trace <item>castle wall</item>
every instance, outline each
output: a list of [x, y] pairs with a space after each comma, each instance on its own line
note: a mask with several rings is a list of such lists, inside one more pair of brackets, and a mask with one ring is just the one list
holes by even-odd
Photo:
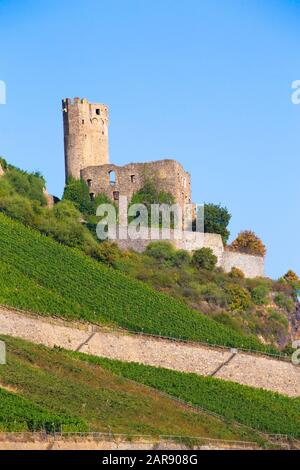
[[109, 162], [108, 141], [108, 110], [107, 106], [97, 103], [90, 104], [86, 99], [75, 98], [73, 101], [69, 98], [62, 101], [64, 129], [65, 167], [66, 175], [66, 179], [71, 176], [78, 179], [80, 178], [80, 169], [90, 166], [107, 164]]
[[217, 234], [194, 232], [185, 232], [181, 239], [176, 238], [173, 230], [170, 230], [170, 237], [168, 237], [168, 233], [161, 230], [159, 236], [155, 240], [150, 238], [150, 231], [149, 234], [148, 239], [117, 239], [115, 241], [122, 250], [126, 250], [130, 249], [140, 253], [144, 252], [149, 244], [154, 241], [163, 240], [169, 241], [178, 249], [182, 249], [191, 253], [195, 250], [205, 247], [210, 248], [218, 259], [217, 266], [223, 268], [225, 272], [230, 272], [233, 267], [240, 269], [248, 278], [263, 277], [264, 275], [264, 258], [259, 256], [255, 256], [237, 252], [230, 251], [224, 248], [223, 242], [221, 236]]
[[249, 278], [262, 277], [265, 275], [264, 270], [264, 258], [260, 256], [255, 256], [237, 252], [230, 251], [225, 249], [222, 260], [222, 266], [225, 271], [229, 273], [233, 266], [239, 269]]
[[[203, 247], [207, 247], [211, 248], [213, 252], [218, 259], [218, 265], [221, 265], [224, 250], [221, 236], [217, 234], [213, 234], [196, 232], [184, 232], [184, 233], [181, 239], [176, 238], [173, 230], [170, 230], [170, 240], [168, 237], [168, 232], [161, 229], [159, 240], [169, 241], [178, 249], [182, 249], [190, 252]], [[119, 247], [124, 250], [131, 249], [140, 253], [144, 252], [149, 244], [150, 243], [157, 240], [150, 240], [150, 232], [148, 239], [132, 239], [128, 238], [124, 240], [119, 239], [115, 240]]]
[[[138, 192], [145, 184], [146, 180], [154, 177], [157, 190], [171, 193], [180, 205], [191, 203], [191, 191], [190, 176], [179, 163], [174, 160], [167, 159], [145, 163], [133, 163], [123, 166], [108, 164], [100, 166], [90, 166], [81, 170], [81, 177], [88, 184], [92, 197], [102, 193], [106, 194], [111, 200], [117, 202], [120, 196], [127, 196], [128, 200], [130, 201], [134, 193]], [[115, 181], [110, 181], [114, 175]]]

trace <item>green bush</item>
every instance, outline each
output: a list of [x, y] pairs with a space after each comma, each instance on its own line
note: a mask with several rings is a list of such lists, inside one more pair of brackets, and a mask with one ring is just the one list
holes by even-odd
[[182, 249], [175, 251], [174, 255], [172, 259], [172, 265], [180, 268], [181, 267], [190, 263], [191, 259], [191, 258], [190, 254], [186, 251]]
[[251, 290], [251, 295], [253, 302], [257, 305], [264, 305], [268, 302], [269, 288], [263, 285], [259, 285]]
[[218, 305], [222, 307], [226, 307], [226, 297], [223, 290], [213, 283], [206, 283], [208, 284], [201, 285], [199, 289], [200, 294], [202, 299], [208, 302], [211, 302]]
[[217, 262], [217, 258], [213, 253], [213, 251], [209, 248], [204, 247], [204, 248], [199, 249], [194, 251], [192, 257], [192, 264], [199, 269], [205, 269], [209, 271], [213, 271], [216, 266]]
[[92, 214], [92, 206], [89, 193], [89, 189], [86, 183], [82, 179], [78, 180], [72, 177], [70, 177], [67, 181], [66, 185], [64, 189], [63, 200], [67, 200], [72, 202], [81, 213], [86, 214]]
[[9, 166], [4, 176], [16, 193], [23, 197], [26, 197], [31, 200], [36, 201], [45, 206], [47, 202], [43, 192], [45, 185], [45, 181], [43, 177], [38, 173], [28, 173], [18, 169]]
[[231, 311], [242, 312], [248, 310], [252, 303], [251, 301], [251, 297], [248, 291], [244, 288], [236, 284], [228, 284], [225, 288], [225, 290], [228, 306]]
[[175, 255], [176, 251], [174, 247], [170, 242], [166, 241], [158, 241], [156, 242], [151, 242], [147, 247], [145, 251], [145, 254], [154, 258], [159, 261], [163, 263], [165, 262], [172, 261]]
[[[148, 178], [145, 183], [144, 187], [134, 194], [131, 201], [130, 206], [134, 204], [141, 204], [145, 205], [148, 211], [148, 226], [151, 226], [151, 204], [162, 204], [173, 205], [175, 202], [174, 196], [172, 194], [165, 192], [159, 192], [157, 189], [153, 180]], [[172, 213], [170, 221], [172, 227], [174, 223], [174, 218]], [[163, 225], [162, 224], [162, 218], [160, 214], [159, 222], [159, 226]], [[129, 220], [130, 221], [136, 217], [130, 217]]]
[[285, 310], [290, 313], [295, 309], [295, 306], [293, 300], [282, 293], [280, 292], [275, 295], [274, 300], [275, 304], [279, 307]]

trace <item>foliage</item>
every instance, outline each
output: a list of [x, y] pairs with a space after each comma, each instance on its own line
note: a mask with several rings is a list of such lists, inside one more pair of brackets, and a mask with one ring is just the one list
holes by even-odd
[[225, 291], [228, 303], [229, 308], [231, 311], [242, 312], [248, 309], [251, 305], [251, 297], [248, 291], [244, 288], [236, 284], [229, 284], [225, 287]]
[[253, 302], [257, 305], [264, 305], [267, 303], [268, 299], [268, 295], [270, 291], [269, 288], [263, 285], [258, 285], [260, 286], [254, 287], [251, 291], [251, 295]]
[[174, 256], [176, 251], [174, 247], [170, 242], [166, 241], [159, 241], [155, 242], [151, 242], [147, 247], [145, 252], [147, 255], [152, 257], [161, 262], [170, 261], [172, 260]]
[[202, 248], [194, 251], [192, 257], [192, 264], [198, 268], [205, 269], [209, 271], [212, 271], [215, 267], [217, 263], [217, 258], [213, 253], [213, 251], [209, 248], [204, 247]]
[[285, 282], [293, 288], [293, 289], [298, 290], [300, 289], [300, 279], [296, 273], [294, 271], [290, 270], [289, 270], [282, 278], [284, 282]]
[[227, 227], [228, 227], [231, 217], [231, 215], [226, 208], [221, 206], [220, 204], [218, 205], [210, 203], [204, 205], [204, 231], [207, 233], [212, 233], [221, 234], [224, 244], [226, 244], [230, 235], [230, 233]]
[[[151, 226], [151, 204], [162, 204], [173, 205], [175, 202], [174, 196], [169, 193], [162, 191], [158, 191], [153, 180], [148, 177], [145, 182], [144, 187], [134, 194], [131, 200], [130, 207], [134, 204], [142, 204], [146, 206], [148, 213], [148, 226]], [[171, 215], [171, 228], [174, 221], [173, 213]], [[162, 218], [160, 214], [159, 225], [161, 226], [162, 222]], [[135, 218], [135, 217], [128, 219], [131, 220]]]
[[60, 431], [67, 428], [70, 431], [84, 430], [87, 428], [84, 422], [77, 418], [72, 418], [68, 416], [59, 415], [50, 411], [44, 409], [30, 400], [0, 388], [0, 431], [33, 431], [44, 430], [48, 432]]
[[245, 277], [244, 273], [238, 268], [234, 267], [232, 267], [230, 272], [229, 273], [229, 277], [231, 277], [233, 279], [244, 279]]
[[67, 181], [64, 191], [63, 196], [63, 200], [67, 200], [73, 202], [79, 211], [84, 214], [90, 214], [92, 211], [91, 203], [88, 186], [85, 181], [80, 179], [78, 180], [70, 176]]
[[291, 298], [288, 297], [284, 294], [280, 292], [275, 295], [274, 300], [275, 304], [279, 307], [286, 310], [290, 313], [294, 310], [294, 303]]
[[[162, 368], [158, 368], [135, 363], [131, 363], [80, 354], [81, 358], [94, 364], [98, 364], [120, 375], [158, 389], [193, 405], [199, 406], [204, 409], [218, 414], [230, 421], [235, 420], [254, 429], [273, 434], [285, 434], [300, 438], [300, 398], [292, 398], [269, 391], [251, 387], [211, 377], [206, 377], [191, 373], [184, 373]], [[78, 354], [71, 352], [72, 357]]]
[[[91, 259], [78, 251], [66, 247], [0, 214], [0, 237], [1, 263], [7, 265], [19, 274], [20, 278], [26, 277], [39, 288], [43, 289], [49, 294], [48, 298], [39, 298], [41, 313], [57, 315], [66, 310], [66, 302], [71, 302], [77, 306], [76, 310], [71, 309], [66, 316], [89, 321], [95, 323], [114, 323], [132, 330], [216, 344], [264, 350], [272, 349], [263, 345], [254, 337], [241, 335], [205, 316], [196, 311], [190, 310], [183, 302], [154, 291], [146, 285]], [[0, 302], [15, 306], [20, 301], [22, 308], [34, 309], [36, 300], [27, 292], [28, 286], [21, 283], [16, 291], [11, 285], [9, 277], [1, 279]], [[58, 308], [58, 304], [63, 297], [62, 309]], [[54, 304], [48, 301], [51, 297], [55, 298]]]
[[230, 246], [231, 250], [237, 251], [248, 254], [258, 256], [266, 256], [266, 248], [260, 239], [253, 231], [246, 230], [239, 233], [237, 237]]

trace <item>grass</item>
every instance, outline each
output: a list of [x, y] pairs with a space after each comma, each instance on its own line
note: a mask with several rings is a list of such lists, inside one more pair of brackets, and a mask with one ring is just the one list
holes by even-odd
[[28, 228], [0, 213], [0, 248], [1, 252], [0, 269], [0, 303], [10, 306], [31, 310], [46, 315], [56, 315], [71, 319], [79, 319], [98, 324], [103, 323], [114, 324], [135, 331], [139, 331], [182, 339], [263, 351], [275, 351], [261, 343], [253, 336], [248, 336], [238, 333], [228, 326], [220, 324], [197, 311], [191, 310], [181, 301], [155, 291], [142, 282], [131, 278], [75, 250], [62, 245], [32, 229]]
[[183, 373], [167, 369], [148, 366], [136, 363], [130, 363], [87, 355], [86, 354], [70, 352], [71, 357], [79, 357], [83, 360], [99, 365], [119, 375], [155, 388], [161, 391], [165, 392], [186, 402], [222, 416], [229, 422], [236, 421], [260, 431], [271, 434], [284, 434], [300, 439], [300, 398], [292, 398], [276, 393], [210, 377], [205, 377], [190, 373]]
[[[9, 408], [0, 404], [0, 430], [6, 430], [44, 427], [43, 420], [48, 422], [55, 416], [58, 423], [64, 426], [68, 424], [76, 425], [76, 429], [120, 433], [131, 435], [138, 434], [157, 436], [162, 435], [175, 435], [207, 438], [260, 441], [258, 436], [247, 430], [232, 423], [226, 423], [219, 419], [202, 412], [195, 412], [181, 405], [172, 399], [162, 396], [142, 385], [117, 376], [105, 367], [85, 360], [79, 356], [73, 356], [58, 348], [52, 349], [7, 336], [0, 336], [1, 340], [5, 341], [7, 346], [7, 365], [0, 366], [0, 398], [6, 397], [10, 404]], [[34, 426], [26, 424], [32, 414], [36, 415]]]

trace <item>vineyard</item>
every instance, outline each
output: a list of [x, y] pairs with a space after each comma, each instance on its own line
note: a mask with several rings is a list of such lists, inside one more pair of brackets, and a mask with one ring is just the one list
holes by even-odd
[[153, 367], [135, 363], [129, 363], [86, 355], [86, 354], [70, 352], [73, 357], [78, 356], [82, 359], [101, 366], [119, 375], [157, 389], [190, 404], [195, 405], [224, 417], [229, 422], [235, 420], [244, 425], [249, 426], [257, 430], [271, 434], [284, 434], [300, 439], [300, 398], [292, 398], [268, 391], [210, 377], [205, 377], [190, 373], [183, 373], [167, 369]]
[[227, 424], [222, 420], [202, 412], [198, 413], [180, 406], [172, 399], [164, 397], [138, 383], [133, 383], [96, 364], [92, 364], [83, 360], [79, 357], [72, 357], [65, 351], [58, 348], [51, 349], [14, 338], [1, 336], [7, 346], [7, 365], [0, 367], [0, 431], [31, 431], [44, 430], [50, 433], [54, 430], [87, 432], [124, 433], [128, 435], [144, 434], [155, 436], [170, 434], [175, 435], [224, 439], [259, 441], [259, 437], [233, 423]]
[[74, 432], [86, 429], [86, 425], [82, 420], [52, 413], [35, 404], [31, 401], [20, 396], [0, 388], [0, 431], [33, 431], [44, 430], [47, 432], [63, 431]]
[[28, 228], [0, 213], [0, 248], [1, 252], [0, 269], [0, 303], [6, 305], [34, 311], [46, 315], [56, 315], [71, 319], [79, 319], [98, 324], [114, 324], [135, 331], [161, 335], [181, 339], [263, 351], [272, 351], [272, 349], [262, 344], [253, 336], [247, 336], [235, 331], [228, 326], [223, 325], [196, 311], [190, 309], [181, 301], [155, 291], [142, 282], [131, 278], [75, 250], [60, 244], [32, 229]]

